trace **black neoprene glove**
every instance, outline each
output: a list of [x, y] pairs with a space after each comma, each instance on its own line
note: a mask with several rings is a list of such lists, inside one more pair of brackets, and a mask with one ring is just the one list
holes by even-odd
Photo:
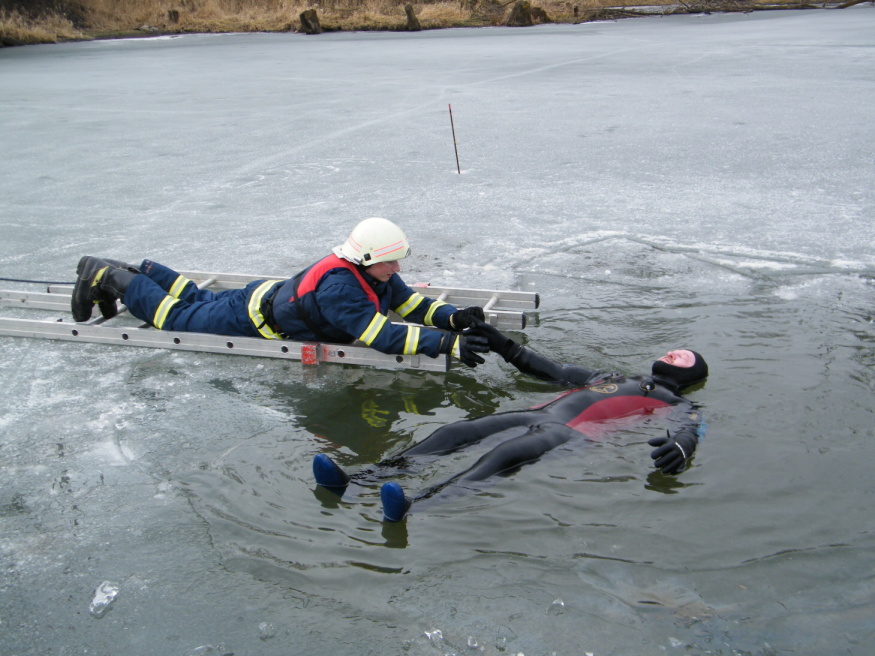
[[473, 368], [486, 361], [477, 353], [485, 353], [489, 351], [488, 341], [483, 336], [471, 334], [463, 334], [447, 333], [442, 337], [438, 352], [444, 353], [448, 353], [466, 365]]
[[666, 474], [675, 474], [684, 470], [687, 459], [691, 457], [695, 451], [698, 440], [694, 433], [682, 429], [673, 436], [666, 429], [666, 436], [650, 439], [647, 444], [656, 448], [651, 452], [650, 457], [655, 461], [654, 465]]
[[450, 327], [455, 331], [461, 331], [464, 329], [474, 327], [476, 321], [485, 321], [485, 315], [483, 309], [477, 306], [472, 306], [452, 313], [449, 318]]
[[481, 335], [487, 340], [490, 350], [498, 354], [506, 360], [504, 361], [510, 361], [518, 354], [522, 347], [511, 339], [507, 337], [495, 328], [483, 321], [477, 321], [471, 331], [474, 334]]

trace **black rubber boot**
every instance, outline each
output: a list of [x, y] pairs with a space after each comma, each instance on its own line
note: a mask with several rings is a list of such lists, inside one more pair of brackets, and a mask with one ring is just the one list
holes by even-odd
[[120, 268], [115, 265], [124, 263], [88, 256], [82, 257], [77, 267], [78, 275], [71, 300], [71, 308], [74, 320], [78, 322], [87, 321], [91, 318], [94, 304], [98, 304], [103, 318], [110, 319], [118, 313], [116, 301], [123, 298], [126, 290], [131, 281], [138, 273], [134, 268]]
[[104, 262], [116, 268], [125, 269], [133, 272], [140, 273], [139, 268], [124, 262], [107, 258], [102, 258]]
[[[115, 297], [111, 299], [101, 300], [97, 302], [101, 315], [106, 319], [112, 318], [118, 314], [118, 309]], [[127, 263], [120, 261], [107, 258], [103, 258], [104, 262], [110, 265], [114, 268], [124, 270], [135, 273], [139, 273], [139, 269]], [[122, 299], [129, 280], [116, 298]]]

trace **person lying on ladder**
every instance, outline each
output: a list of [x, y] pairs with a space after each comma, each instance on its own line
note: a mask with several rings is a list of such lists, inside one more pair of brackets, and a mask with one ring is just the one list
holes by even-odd
[[463, 486], [468, 482], [477, 482], [535, 461], [551, 450], [581, 436], [595, 438], [604, 432], [605, 421], [625, 417], [665, 415], [671, 428], [666, 434], [648, 441], [655, 466], [665, 474], [678, 474], [687, 466], [705, 429], [696, 406], [681, 395], [682, 390], [705, 380], [708, 375], [708, 365], [699, 353], [685, 349], [670, 351], [653, 363], [650, 376], [626, 376], [616, 373], [607, 374], [578, 365], [563, 365], [518, 344], [487, 324], [477, 321], [473, 331], [487, 338], [491, 349], [523, 373], [574, 388], [551, 402], [533, 409], [503, 412], [446, 425], [398, 455], [349, 476], [324, 453], [314, 456], [313, 471], [317, 484], [342, 495], [351, 482], [375, 483], [390, 477], [402, 470], [407, 474], [425, 456], [445, 455], [478, 443], [488, 437], [506, 433], [506, 439], [482, 456], [472, 467], [411, 497], [406, 496], [398, 482], [387, 482], [380, 487], [384, 519], [393, 523], [402, 520], [415, 501], [433, 496], [448, 486]]
[[[485, 337], [461, 332], [485, 317], [482, 308], [474, 306], [461, 310], [445, 302], [428, 298], [408, 287], [399, 276], [400, 260], [410, 255], [410, 245], [404, 232], [396, 224], [384, 218], [370, 218], [360, 221], [343, 244], [334, 248], [332, 253], [288, 280], [255, 280], [243, 288], [216, 292], [196, 287], [195, 283], [162, 264], [146, 259], [138, 268], [119, 261], [87, 256], [80, 259], [71, 304], [74, 321], [90, 321], [95, 303], [105, 319], [118, 314], [117, 300], [123, 302], [131, 314], [158, 329], [239, 336], [350, 344], [356, 340], [383, 353], [408, 355], [423, 354], [432, 357], [448, 353], [472, 368], [485, 361], [479, 354], [489, 351]], [[393, 324], [386, 314], [391, 309], [410, 324]]]

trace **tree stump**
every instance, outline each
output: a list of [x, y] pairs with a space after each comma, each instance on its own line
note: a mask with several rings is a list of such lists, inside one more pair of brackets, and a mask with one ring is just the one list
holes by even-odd
[[404, 8], [407, 18], [407, 22], [406, 29], [409, 31], [421, 31], [422, 28], [414, 12], [412, 5], [408, 4], [404, 6]]
[[301, 30], [306, 34], [322, 34], [322, 29], [315, 9], [308, 9], [300, 14]]
[[531, 26], [534, 24], [532, 16], [532, 11], [531, 4], [526, 0], [521, 0], [515, 4], [506, 22], [506, 26]]

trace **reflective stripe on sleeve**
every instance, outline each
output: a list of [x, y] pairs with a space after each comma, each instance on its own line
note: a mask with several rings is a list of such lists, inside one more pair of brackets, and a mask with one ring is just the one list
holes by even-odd
[[418, 293], [413, 293], [407, 300], [407, 301], [394, 310], [396, 313], [403, 318], [410, 314], [413, 311], [425, 300], [425, 297]]
[[179, 275], [173, 283], [170, 288], [168, 292], [172, 297], [179, 298], [184, 290], [186, 285], [190, 283], [193, 284], [191, 280], [181, 275]]
[[366, 345], [370, 346], [384, 326], [388, 320], [387, 316], [377, 313], [376, 313], [366, 329], [358, 339]]
[[152, 322], [155, 328], [160, 330], [162, 329], [173, 306], [179, 302], [179, 300], [169, 295], [166, 295], [159, 304], [154, 314]]
[[420, 329], [418, 326], [410, 325], [407, 328], [407, 336], [405, 342], [403, 353], [405, 355], [413, 355], [417, 353], [420, 335]]
[[447, 305], [447, 303], [440, 301], [434, 301], [425, 316], [424, 321], [425, 325], [434, 326], [433, 317], [434, 313], [441, 307]]

